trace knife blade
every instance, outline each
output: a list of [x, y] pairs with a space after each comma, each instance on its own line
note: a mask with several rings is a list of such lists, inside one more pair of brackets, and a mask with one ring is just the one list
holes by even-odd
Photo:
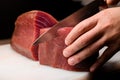
[[56, 24], [50, 29], [46, 32], [39, 36], [33, 43], [33, 45], [36, 45], [42, 42], [50, 40], [56, 37], [57, 37], [56, 33], [59, 28], [66, 27], [72, 27], [79, 23], [81, 21], [93, 15], [98, 12], [99, 12], [99, 6], [102, 4], [104, 4], [104, 0], [96, 0], [90, 3], [84, 7], [78, 10], [64, 19], [60, 21], [58, 21], [60, 22]]

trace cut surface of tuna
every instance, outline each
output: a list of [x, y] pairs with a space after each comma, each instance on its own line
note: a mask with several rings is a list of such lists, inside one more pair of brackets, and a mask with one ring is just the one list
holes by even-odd
[[[57, 34], [58, 37], [57, 37], [53, 39], [39, 44], [38, 54], [39, 56], [39, 60], [40, 64], [51, 66], [55, 68], [59, 68], [61, 69], [73, 71], [89, 71], [89, 67], [94, 63], [97, 58], [98, 55], [96, 53], [94, 56], [90, 57], [74, 66], [70, 66], [67, 61], [67, 58], [64, 57], [62, 53], [63, 53], [63, 50], [66, 46], [64, 42], [64, 40], [67, 35], [72, 29], [72, 27], [65, 27], [60, 29], [59, 29], [56, 34]], [[48, 30], [46, 29], [41, 29], [41, 32], [45, 32]]]
[[12, 36], [11, 43], [12, 48], [19, 53], [29, 58], [34, 60], [38, 60], [38, 45], [34, 46], [32, 45], [34, 40], [40, 35], [39, 32], [40, 34], [40, 29], [53, 26], [53, 25], [57, 23], [57, 20], [49, 14], [45, 12], [36, 10], [32, 10], [34, 11], [31, 11], [24, 13], [19, 16], [18, 17], [15, 23], [15, 28]]

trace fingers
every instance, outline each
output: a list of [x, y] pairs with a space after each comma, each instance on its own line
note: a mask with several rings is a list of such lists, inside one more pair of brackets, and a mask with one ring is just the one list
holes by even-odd
[[75, 55], [69, 58], [68, 61], [69, 66], [70, 65], [74, 65], [89, 57], [98, 52], [100, 48], [101, 49], [102, 48], [106, 40], [104, 37], [102, 38], [96, 42], [94, 44], [90, 45]]
[[91, 66], [90, 71], [93, 72], [101, 66], [106, 62], [117, 52], [119, 47], [116, 47], [115, 44], [114, 45], [110, 45], [104, 52], [100, 57], [101, 58], [97, 58], [99, 59]]
[[73, 28], [73, 29], [68, 35], [65, 40], [65, 44], [68, 45], [70, 44], [77, 38], [81, 35], [93, 28], [97, 23], [97, 21], [94, 17], [90, 17], [92, 18], [89, 18], [81, 22]]
[[106, 0], [106, 1], [108, 5], [112, 5], [117, 4], [120, 0]]
[[101, 37], [102, 34], [100, 33], [99, 28], [100, 27], [96, 27], [94, 28], [82, 35], [70, 45], [66, 48], [64, 49], [63, 54], [65, 57], [69, 57], [75, 53], [79, 50], [83, 48], [97, 40], [97, 39]]

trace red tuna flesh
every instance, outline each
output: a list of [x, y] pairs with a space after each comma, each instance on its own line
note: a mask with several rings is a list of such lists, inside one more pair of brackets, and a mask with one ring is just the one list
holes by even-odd
[[12, 36], [11, 43], [12, 48], [19, 53], [29, 58], [34, 60], [38, 60], [38, 46], [34, 46], [32, 45], [34, 40], [40, 35], [39, 32], [40, 34], [40, 29], [53, 26], [53, 25], [57, 23], [57, 20], [54, 18], [49, 14], [45, 12], [36, 10], [32, 10], [34, 11], [31, 11], [24, 13], [18, 17], [15, 23], [15, 28]]
[[[64, 44], [64, 40], [67, 35], [72, 29], [72, 27], [66, 27], [59, 29], [56, 34], [59, 36], [51, 40], [44, 42], [40, 44], [39, 45], [38, 53], [39, 57], [39, 60], [40, 64], [51, 66], [57, 68], [68, 70], [75, 71], [88, 71], [90, 66], [94, 63], [97, 58], [98, 55], [95, 54], [94, 56], [88, 58], [80, 63], [78, 63], [78, 64], [74, 66], [70, 66], [67, 62], [67, 58], [64, 57], [62, 53], [64, 48], [66, 47], [65, 42]], [[46, 29], [41, 29], [41, 32], [46, 32], [47, 31], [47, 27]], [[41, 34], [43, 33], [39, 33]]]

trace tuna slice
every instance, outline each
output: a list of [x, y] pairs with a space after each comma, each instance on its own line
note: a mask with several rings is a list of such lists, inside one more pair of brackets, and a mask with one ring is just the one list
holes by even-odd
[[21, 54], [29, 58], [34, 60], [38, 60], [38, 46], [32, 46], [34, 40], [40, 35], [39, 32], [40, 34], [40, 29], [53, 26], [53, 25], [57, 23], [57, 20], [55, 19], [49, 14], [45, 12], [41, 11], [40, 11], [35, 10], [31, 11], [24, 13], [18, 17], [15, 23], [15, 29], [12, 36], [11, 44], [12, 48]]
[[[64, 44], [64, 40], [67, 35], [72, 29], [72, 27], [65, 27], [60, 29], [59, 29], [56, 34], [57, 34], [58, 37], [55, 38], [51, 40], [44, 42], [40, 44], [39, 45], [39, 50], [38, 48], [39, 52], [38, 50], [39, 60], [40, 64], [47, 65], [57, 68], [68, 70], [75, 71], [88, 71], [90, 66], [94, 63], [97, 58], [98, 55], [96, 53], [94, 56], [90, 57], [89, 58], [74, 66], [72, 66], [68, 65], [67, 60], [68, 59], [64, 57], [62, 53], [64, 48], [67, 46]], [[48, 30], [46, 29], [41, 29], [41, 32], [44, 32]], [[39, 33], [41, 34], [43, 33]]]

